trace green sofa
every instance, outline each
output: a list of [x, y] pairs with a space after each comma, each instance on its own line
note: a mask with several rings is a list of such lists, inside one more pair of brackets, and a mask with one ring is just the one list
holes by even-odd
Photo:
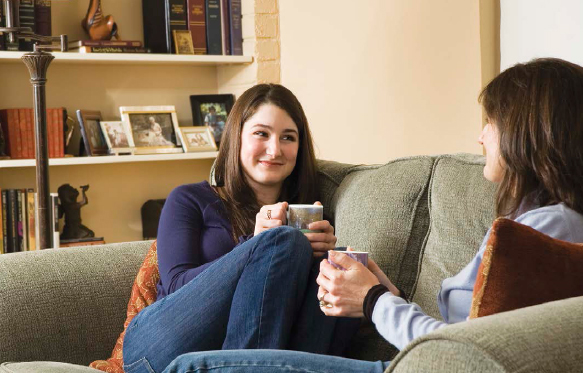
[[[473, 257], [493, 219], [494, 186], [482, 178], [483, 157], [465, 154], [400, 158], [383, 165], [366, 166], [320, 161], [320, 174], [322, 200], [326, 213], [334, 222], [339, 246], [350, 245], [359, 250], [367, 250], [394, 282], [429, 314], [439, 318], [436, 297], [442, 280], [456, 273]], [[124, 323], [127, 303], [134, 278], [151, 242], [126, 243], [0, 255], [0, 363], [0, 372], [97, 372], [87, 366], [92, 360], [108, 358]], [[363, 324], [350, 347], [349, 356], [354, 358], [393, 360], [388, 372], [583, 372], [583, 296], [477, 319], [446, 327], [414, 341], [400, 353], [377, 335], [372, 325]]]

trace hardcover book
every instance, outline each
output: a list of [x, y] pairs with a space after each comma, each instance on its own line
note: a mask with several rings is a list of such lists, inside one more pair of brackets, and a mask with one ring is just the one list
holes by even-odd
[[26, 209], [26, 217], [28, 237], [28, 250], [36, 250], [36, 211], [35, 194], [34, 189], [30, 188], [26, 190], [26, 198], [27, 202]]
[[[20, 0], [19, 7], [19, 27], [26, 27], [30, 28], [33, 33], [36, 33], [35, 14], [35, 5], [34, 0]], [[19, 39], [19, 50], [24, 51], [33, 51], [33, 43], [31, 39]]]
[[242, 46], [243, 42], [242, 29], [242, 19], [241, 0], [229, 0], [230, 10], [230, 32], [231, 54], [234, 55], [243, 55], [243, 50]]
[[152, 51], [152, 53], [171, 53], [171, 39], [169, 30], [166, 29], [166, 4], [167, 0], [142, 0], [144, 33], [144, 46]]
[[18, 212], [17, 193], [16, 189], [8, 189], [8, 202], [7, 207], [9, 220], [8, 218], [9, 244], [9, 252], [17, 252], [19, 248], [18, 231], [17, 225], [18, 221]]
[[2, 203], [2, 196], [3, 190], [1, 190], [0, 193], [0, 225], [1, 223], [0, 230], [0, 254], [4, 254], [5, 252], [5, 245], [4, 238], [6, 233], [5, 231], [4, 224], [5, 214], [4, 210], [5, 208], [3, 204]]
[[[173, 35], [173, 31], [178, 30], [188, 30], [187, 16], [186, 7], [186, 0], [166, 0], [167, 8], [167, 28], [169, 31], [170, 35]], [[172, 41], [171, 49], [172, 53], [176, 53], [176, 50], [174, 40]]]
[[48, 36], [52, 36], [52, 28], [51, 5], [51, 0], [34, 0], [34, 6], [36, 29], [36, 33], [40, 35]]
[[187, 16], [188, 28], [191, 34], [193, 42], [194, 54], [203, 55], [207, 53], [206, 27], [205, 4], [205, 0], [187, 0]]
[[70, 50], [85, 46], [94, 47], [142, 47], [143, 45], [141, 41], [137, 40], [77, 40], [69, 42], [69, 48]]
[[221, 11], [220, 0], [206, 0], [206, 14], [207, 36], [207, 54], [212, 55], [222, 55], [222, 39], [221, 16]]
[[[2, 2], [0, 2], [0, 27], [4, 27], [6, 26], [4, 12], [4, 8]], [[0, 33], [0, 51], [5, 50], [6, 50], [5, 35], [2, 33]]]
[[3, 241], [4, 253], [8, 253], [12, 251], [10, 251], [10, 247], [11, 241], [9, 227], [9, 217], [8, 194], [8, 190], [2, 188], [1, 192], [2, 200], [2, 210], [3, 212], [2, 219]]
[[222, 51], [222, 55], [231, 55], [230, 28], [230, 19], [229, 0], [221, 0], [221, 25], [222, 25], [221, 29]]
[[150, 50], [145, 48], [139, 47], [132, 47], [110, 46], [83, 46], [71, 51], [81, 53], [149, 53]]

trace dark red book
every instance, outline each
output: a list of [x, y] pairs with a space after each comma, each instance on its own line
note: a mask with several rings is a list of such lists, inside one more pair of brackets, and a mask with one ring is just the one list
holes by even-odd
[[188, 27], [193, 41], [194, 53], [199, 55], [203, 55], [207, 53], [206, 28], [205, 5], [205, 0], [187, 0], [187, 6], [188, 12], [187, 17]]
[[0, 111], [0, 120], [5, 141], [6, 145], [6, 154], [12, 158], [16, 158], [17, 153], [17, 149], [18, 127], [15, 121], [14, 114], [14, 109], [4, 109]]
[[27, 113], [28, 109], [24, 108], [20, 108], [22, 109], [18, 109], [19, 115], [19, 119], [18, 123], [19, 127], [19, 133], [22, 146], [22, 158], [29, 158], [28, 140], [27, 121]]
[[52, 36], [52, 28], [51, 5], [51, 0], [35, 0], [34, 3], [35, 14], [36, 32], [38, 34], [46, 36]]
[[174, 40], [172, 36], [174, 30], [188, 30], [187, 17], [186, 4], [186, 0], [167, 0], [167, 28], [172, 38], [171, 49], [172, 53], [176, 53]]

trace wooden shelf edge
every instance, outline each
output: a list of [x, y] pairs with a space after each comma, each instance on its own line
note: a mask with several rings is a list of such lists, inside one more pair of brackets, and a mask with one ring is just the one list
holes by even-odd
[[[102, 156], [88, 157], [80, 157], [54, 158], [49, 160], [49, 166], [87, 165], [92, 164], [103, 164], [126, 163], [163, 161], [190, 160], [215, 159], [218, 154], [217, 150], [212, 152], [207, 152], [167, 154], [137, 155]], [[17, 159], [15, 160], [0, 160], [0, 169], [7, 168], [18, 168], [35, 167], [35, 159]]]
[[[87, 53], [65, 52], [54, 52], [55, 60], [52, 62], [61, 63], [86, 63], [91, 64], [100, 63], [137, 64], [172, 64], [195, 65], [217, 65], [240, 64], [247, 64], [253, 62], [253, 56], [232, 56], [200, 55], [183, 55], [161, 54], [147, 54], [115, 53], [111, 54], [105, 53]], [[14, 52], [0, 51], [0, 61], [11, 62], [19, 61], [25, 52]]]

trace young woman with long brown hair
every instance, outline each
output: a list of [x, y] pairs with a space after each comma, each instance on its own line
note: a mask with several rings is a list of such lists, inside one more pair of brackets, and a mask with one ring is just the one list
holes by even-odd
[[[128, 327], [124, 339], [123, 356], [125, 372], [160, 372], [176, 357], [187, 352], [223, 349], [293, 349], [319, 353], [340, 353], [359, 324], [354, 319], [328, 318], [318, 309], [317, 288], [318, 258], [335, 247], [334, 228], [325, 220], [313, 223], [309, 228], [322, 233], [304, 233], [286, 226], [286, 210], [289, 203], [315, 203], [317, 199], [317, 172], [312, 140], [307, 119], [297, 98], [284, 86], [272, 84], [260, 84], [244, 92], [236, 102], [227, 120], [214, 170], [215, 186], [205, 182], [180, 186], [170, 193], [162, 211], [157, 241], [160, 278], [157, 301], [137, 314]], [[335, 329], [337, 322], [345, 325]]]
[[[488, 117], [488, 121], [478, 140], [485, 150], [486, 159], [484, 178], [498, 184], [496, 207], [498, 216], [505, 216], [557, 239], [572, 242], [583, 242], [583, 139], [583, 67], [558, 59], [540, 59], [524, 64], [519, 64], [503, 72], [484, 88], [480, 98]], [[323, 312], [330, 316], [366, 317], [374, 323], [378, 333], [401, 350], [414, 339], [449, 324], [465, 321], [469, 315], [473, 288], [489, 235], [488, 231], [476, 256], [459, 274], [443, 281], [437, 302], [444, 321], [438, 320], [424, 313], [420, 307], [401, 298], [399, 291], [371, 259], [367, 268], [342, 253], [329, 252], [334, 262], [348, 270], [342, 271], [325, 261], [320, 266], [318, 298], [324, 303]], [[180, 357], [167, 367], [164, 373], [202, 371], [198, 368], [213, 367], [216, 372], [336, 372], [383, 372], [389, 363], [363, 361], [291, 351], [217, 351], [187, 354]]]

